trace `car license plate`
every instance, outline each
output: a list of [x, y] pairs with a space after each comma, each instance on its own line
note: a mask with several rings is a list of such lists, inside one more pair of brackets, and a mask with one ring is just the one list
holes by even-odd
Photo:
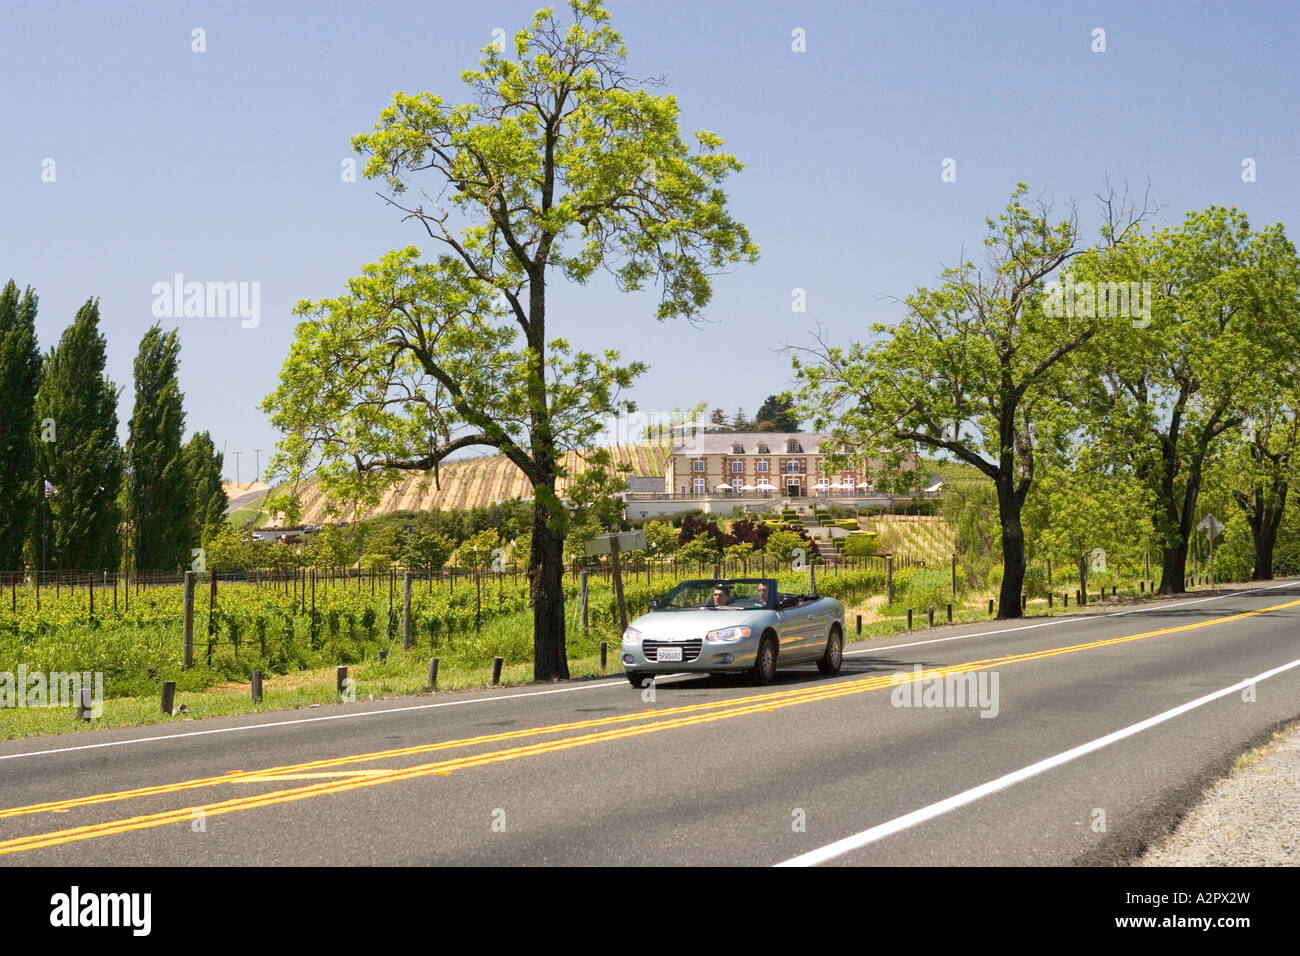
[[657, 659], [661, 662], [681, 662], [683, 658], [682, 655], [683, 652], [681, 647], [661, 647], [658, 650]]

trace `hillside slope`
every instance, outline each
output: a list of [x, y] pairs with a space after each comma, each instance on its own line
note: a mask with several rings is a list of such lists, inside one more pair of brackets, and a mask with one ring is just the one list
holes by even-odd
[[[338, 503], [332, 514], [326, 495], [317, 480], [307, 479], [298, 486], [298, 493], [302, 508], [301, 523], [314, 524], [337, 520], [359, 520], [380, 514], [404, 510], [458, 510], [487, 506], [499, 501], [515, 498], [531, 498], [531, 488], [525, 476], [504, 456], [496, 455], [445, 463], [439, 470], [439, 487], [435, 487], [432, 472], [412, 472], [385, 492], [377, 506], [354, 509], [347, 503]], [[608, 448], [616, 461], [630, 464], [631, 474], [662, 476], [669, 452], [666, 446], [647, 444], [615, 446]], [[577, 452], [569, 452], [564, 457], [565, 471], [575, 476], [586, 469], [586, 463]], [[567, 487], [570, 479], [561, 479], [559, 487], [562, 494]], [[290, 489], [281, 485], [273, 494], [282, 494]]]

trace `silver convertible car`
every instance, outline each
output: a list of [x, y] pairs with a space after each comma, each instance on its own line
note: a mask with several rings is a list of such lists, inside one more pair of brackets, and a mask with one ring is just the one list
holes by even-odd
[[683, 672], [747, 673], [756, 684], [771, 683], [778, 666], [815, 662], [823, 675], [838, 674], [843, 659], [844, 609], [839, 601], [825, 596], [778, 593], [776, 580], [768, 578], [690, 580], [678, 584], [662, 599], [650, 601], [650, 612], [632, 621], [622, 636], [621, 656], [627, 678], [636, 687], [650, 675]]

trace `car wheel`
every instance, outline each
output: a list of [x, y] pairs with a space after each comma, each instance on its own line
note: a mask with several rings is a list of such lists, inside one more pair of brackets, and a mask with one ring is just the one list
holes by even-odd
[[824, 675], [833, 675], [838, 673], [841, 669], [843, 653], [843, 640], [842, 635], [838, 627], [833, 627], [829, 636], [825, 652], [817, 662], [818, 671]]
[[651, 675], [633, 671], [626, 671], [625, 675], [632, 686], [638, 689], [642, 689], [642, 681], [648, 678], [652, 679]]
[[750, 672], [751, 679], [755, 684], [764, 685], [769, 684], [774, 680], [776, 672], [777, 648], [775, 640], [769, 635], [764, 637], [761, 642], [757, 653], [755, 663]]

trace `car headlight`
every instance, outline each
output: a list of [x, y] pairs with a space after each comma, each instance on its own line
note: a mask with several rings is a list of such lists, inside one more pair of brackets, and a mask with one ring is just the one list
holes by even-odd
[[642, 636], [642, 632], [630, 626], [627, 627], [622, 636], [624, 640], [634, 640], [638, 639]]
[[720, 642], [735, 642], [750, 636], [751, 632], [749, 626], [737, 626], [710, 631], [706, 634], [705, 639], [709, 641]]

